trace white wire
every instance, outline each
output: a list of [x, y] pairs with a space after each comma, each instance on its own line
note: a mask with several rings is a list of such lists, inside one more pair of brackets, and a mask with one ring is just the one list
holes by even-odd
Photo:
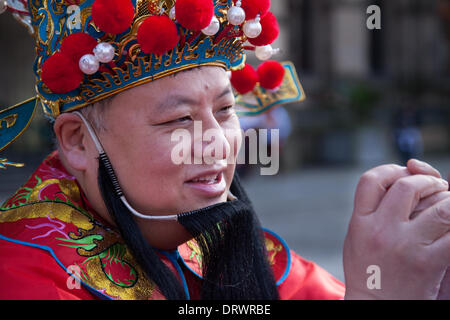
[[[123, 194], [120, 198], [126, 207], [136, 216], [143, 219], [152, 220], [173, 220], [178, 221], [178, 215], [155, 216], [151, 215], [147, 215], [140, 213], [133, 208], [131, 206]], [[90, 124], [84, 117], [80, 112], [76, 111], [74, 113], [78, 115], [82, 120], [87, 128], [90, 135], [96, 147], [97, 151], [101, 154], [105, 153], [105, 152], [98, 138]]]
[[74, 113], [78, 115], [82, 120], [87, 128], [90, 135], [94, 143], [99, 154], [105, 153], [103, 148], [93, 129], [90, 124], [84, 117], [80, 112], [76, 111]]
[[125, 196], [122, 195], [120, 198], [126, 207], [136, 216], [143, 219], [154, 220], [172, 220], [177, 221], [178, 219], [178, 215], [155, 216], [154, 216], [142, 214], [133, 209], [126, 199]]

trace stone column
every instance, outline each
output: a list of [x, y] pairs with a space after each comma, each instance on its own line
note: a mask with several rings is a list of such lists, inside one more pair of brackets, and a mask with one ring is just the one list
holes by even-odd
[[368, 30], [366, 24], [367, 17], [366, 13], [367, 7], [367, 2], [363, 0], [335, 0], [333, 3], [333, 8], [331, 16], [331, 38], [333, 51], [332, 54], [332, 59], [334, 70], [337, 76], [342, 76], [363, 77], [369, 72], [368, 35]]

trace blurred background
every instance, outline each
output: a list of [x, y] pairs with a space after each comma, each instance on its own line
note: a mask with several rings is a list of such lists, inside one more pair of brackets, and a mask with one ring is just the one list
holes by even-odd
[[[264, 226], [281, 235], [294, 250], [307, 259], [315, 261], [343, 281], [342, 248], [353, 205], [353, 195], [360, 176], [368, 169], [386, 163], [404, 164], [407, 159], [414, 157], [431, 163], [446, 177], [450, 170], [450, 84], [450, 0], [273, 0], [272, 9], [280, 22], [281, 34], [273, 46], [282, 49], [276, 60], [293, 60], [307, 96], [306, 101], [284, 107], [283, 112], [272, 115], [282, 123], [280, 130], [285, 133], [280, 156], [280, 172], [275, 176], [261, 176], [257, 164], [245, 169], [244, 183]], [[34, 42], [26, 30], [7, 12], [0, 17], [0, 109], [13, 105], [34, 95], [34, 79], [32, 68], [34, 61]], [[39, 111], [26, 133], [0, 154], [2, 158], [26, 163], [26, 167], [0, 170], [0, 203], [18, 188], [52, 149], [52, 130]], [[369, 5], [378, 5], [381, 10], [381, 29], [369, 30], [366, 24], [371, 15], [366, 12]], [[249, 61], [255, 65], [259, 63], [250, 53]]]

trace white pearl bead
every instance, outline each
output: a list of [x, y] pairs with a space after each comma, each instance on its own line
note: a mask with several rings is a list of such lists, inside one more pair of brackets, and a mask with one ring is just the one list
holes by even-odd
[[7, 9], [8, 8], [7, 3], [7, 1], [5, 0], [0, 0], [0, 14], [4, 13]]
[[115, 51], [114, 47], [110, 44], [105, 42], [101, 42], [103, 43], [100, 43], [95, 47], [93, 51], [95, 56], [99, 62], [104, 63], [108, 63], [112, 61], [114, 59]]
[[209, 26], [203, 29], [202, 30], [203, 33], [208, 36], [211, 36], [216, 35], [220, 28], [220, 23], [218, 19], [214, 16], [213, 16], [212, 20]]
[[84, 73], [88, 75], [91, 75], [95, 73], [99, 70], [99, 62], [97, 58], [94, 55], [90, 54], [86, 54], [80, 58], [79, 64], [80, 70]]
[[256, 47], [255, 52], [255, 54], [258, 59], [263, 61], [271, 58], [274, 52], [274, 51], [271, 45], [268, 45], [264, 46]]
[[176, 18], [175, 7], [176, 6], [172, 7], [170, 11], [169, 12], [169, 18], [173, 20]]
[[245, 20], [245, 12], [241, 7], [237, 6], [234, 6], [229, 9], [227, 14], [227, 18], [230, 24], [235, 25], [241, 25]]
[[254, 38], [258, 37], [261, 33], [262, 31], [262, 27], [259, 21], [259, 19], [254, 19], [256, 20], [252, 20], [246, 21], [243, 27], [244, 34], [249, 38]]

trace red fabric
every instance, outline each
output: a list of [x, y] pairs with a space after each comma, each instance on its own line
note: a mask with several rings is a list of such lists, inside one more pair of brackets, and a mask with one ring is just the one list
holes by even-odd
[[86, 33], [81, 32], [77, 32], [72, 34], [65, 38], [61, 44], [60, 51], [72, 59], [75, 64], [78, 64], [81, 57], [87, 54], [92, 54], [94, 49], [97, 44], [97, 40], [93, 37]]
[[[0, 256], [2, 260], [0, 268], [0, 300], [16, 300], [20, 299], [33, 300], [87, 300], [98, 299], [83, 286], [79, 289], [67, 289], [68, 274], [60, 267], [49, 253], [41, 249], [35, 248], [13, 243], [8, 241], [0, 240]], [[344, 284], [333, 278], [330, 274], [314, 263], [306, 260], [291, 251], [291, 269], [287, 278], [279, 287], [280, 299], [285, 300], [328, 300], [343, 299], [345, 292]], [[199, 299], [199, 293], [200, 279], [185, 268], [184, 273], [189, 288], [191, 299]], [[5, 259], [9, 263], [4, 263]]]
[[67, 281], [70, 277], [48, 252], [44, 250], [23, 245], [0, 239], [0, 300], [91, 300], [97, 298], [86, 289], [82, 285], [81, 289], [75, 288], [71, 290], [67, 288]]
[[43, 63], [41, 76], [42, 80], [53, 93], [60, 94], [69, 92], [79, 87], [83, 79], [83, 74], [79, 68], [78, 64], [75, 64], [70, 57], [62, 53], [58, 52], [51, 56]]
[[142, 51], [148, 54], [155, 53], [153, 54], [162, 55], [175, 47], [179, 41], [179, 37], [176, 25], [168, 16], [152, 16], [145, 19], [138, 29], [137, 40], [141, 47]]
[[[75, 233], [76, 227], [70, 223], [64, 223], [64, 228], [54, 228], [55, 233], [48, 234], [48, 228], [52, 223], [56, 227], [63, 222], [50, 217], [40, 218], [29, 217], [0, 223], [0, 235], [16, 240], [25, 241], [28, 245], [0, 239], [0, 299], [45, 299], [50, 300], [81, 299], [86, 300], [99, 298], [85, 287], [69, 289], [67, 282], [72, 280], [69, 275], [47, 250], [43, 248], [30, 246], [32, 244], [51, 248], [60, 261], [67, 267], [74, 264], [82, 266], [86, 258], [78, 254], [76, 249], [69, 246], [65, 246], [56, 238], [62, 236], [56, 230]], [[344, 297], [345, 288], [343, 284], [313, 262], [305, 260], [294, 252], [290, 250], [290, 261], [287, 249], [280, 239], [272, 234], [266, 234], [266, 244], [269, 256], [277, 281], [285, 280], [279, 285], [280, 298], [284, 300], [315, 300], [340, 299]], [[38, 201], [42, 198], [47, 199], [59, 199], [63, 202], [71, 201], [73, 206], [84, 204], [85, 210], [89, 207], [83, 194], [76, 201], [72, 201], [55, 183], [59, 180], [64, 180], [67, 187], [74, 178], [67, 173], [59, 160], [57, 152], [49, 156], [25, 185], [31, 186], [27, 189], [23, 188], [1, 207], [6, 210], [19, 204], [23, 205], [25, 200], [24, 193], [30, 191], [36, 183], [50, 180], [53, 184], [46, 184], [38, 193], [30, 196], [29, 201]], [[180, 267], [187, 282], [191, 299], [199, 299], [201, 279], [179, 261]], [[191, 269], [196, 260], [191, 251], [182, 252], [180, 245], [180, 254]], [[166, 259], [162, 259], [174, 273], [175, 267]], [[156, 292], [150, 299], [157, 299], [164, 298]], [[75, 186], [69, 190], [76, 199]], [[117, 268], [110, 268], [112, 279]], [[36, 229], [37, 223], [41, 224], [46, 229]], [[109, 235], [102, 230], [98, 230], [105, 238]], [[125, 261], [124, 268], [129, 269]], [[33, 196], [40, 197], [34, 200]]]
[[179, 24], [188, 29], [195, 31], [199, 31], [205, 28], [210, 24], [214, 14], [214, 3], [210, 0], [176, 0], [175, 6], [176, 18]]
[[276, 18], [274, 14], [269, 11], [260, 21], [262, 28], [262, 32], [258, 37], [254, 38], [249, 38], [248, 41], [255, 46], [263, 46], [271, 44], [276, 40], [279, 34], [279, 25]]
[[260, 17], [264, 17], [266, 15], [270, 8], [271, 2], [270, 0], [247, 0], [243, 1], [241, 6], [244, 10], [246, 15], [246, 20], [250, 20], [255, 19], [258, 14], [260, 14]]
[[313, 262], [304, 259], [291, 250], [291, 267], [289, 275], [286, 279], [279, 287], [280, 298], [283, 300], [333, 300], [342, 299], [345, 294], [345, 289], [344, 284], [336, 279], [322, 268]]
[[268, 60], [260, 65], [257, 69], [257, 73], [259, 78], [260, 86], [264, 88], [269, 90], [274, 89], [278, 87], [282, 84], [285, 73], [284, 67], [277, 61], [272, 60]]
[[245, 94], [253, 90], [256, 84], [259, 80], [258, 75], [252, 65], [246, 64], [243, 69], [239, 70], [232, 71], [231, 79], [230, 80], [233, 87], [241, 94]]
[[131, 25], [134, 18], [135, 10], [131, 0], [97, 0], [93, 3], [91, 15], [93, 22], [99, 27], [102, 32], [113, 34], [119, 34], [127, 30]]

